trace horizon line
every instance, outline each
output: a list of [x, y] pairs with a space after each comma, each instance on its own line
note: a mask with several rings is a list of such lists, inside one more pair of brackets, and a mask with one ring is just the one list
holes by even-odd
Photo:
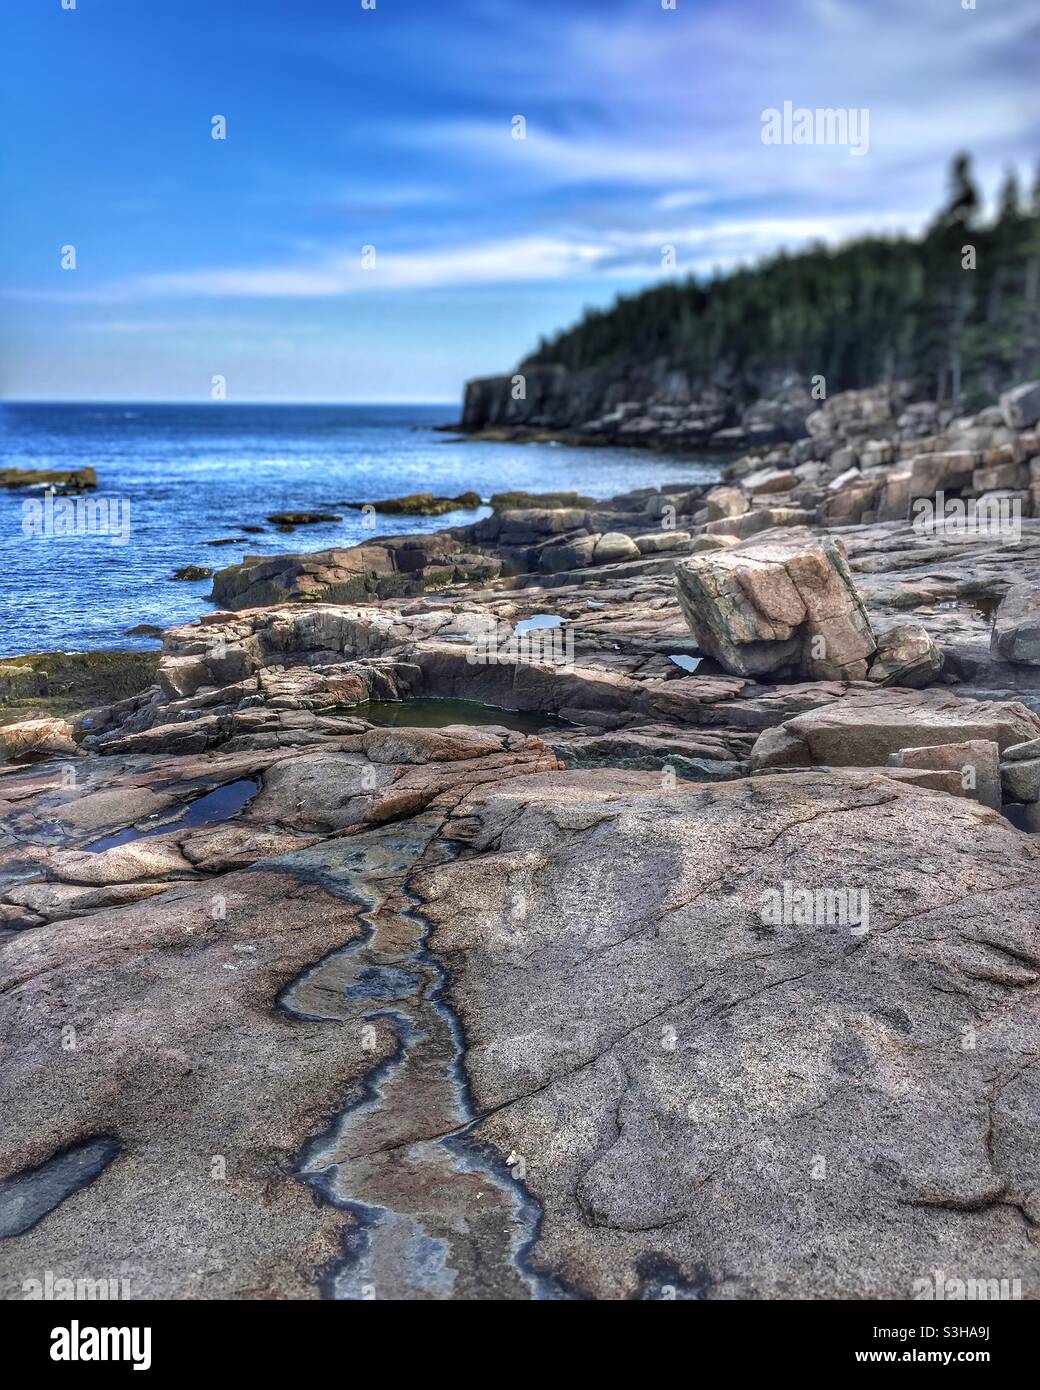
[[391, 399], [289, 399], [245, 398], [221, 401], [191, 397], [179, 398], [151, 398], [73, 397], [63, 398], [26, 396], [15, 398], [0, 397], [0, 406], [13, 405], [102, 405], [125, 406], [152, 405], [194, 405], [221, 408], [241, 406], [426, 406], [458, 406], [457, 398]]

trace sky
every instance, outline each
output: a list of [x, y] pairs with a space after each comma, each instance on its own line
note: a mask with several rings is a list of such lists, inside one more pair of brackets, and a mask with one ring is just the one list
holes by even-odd
[[[942, 200], [948, 159], [961, 147], [973, 153], [979, 183], [990, 198], [1009, 164], [1029, 183], [1040, 154], [1040, 7], [1032, 0], [838, 0], [374, 0], [177, 0], [4, 0], [0, 29], [0, 399], [209, 400], [218, 375], [231, 401], [459, 401], [465, 379], [511, 369], [538, 341], [582, 314], [671, 275], [706, 274], [818, 239], [837, 243], [861, 231], [918, 231]], [[867, 111], [869, 138], [853, 145], [763, 143], [763, 112], [785, 104]], [[213, 139], [216, 116], [225, 117], [226, 139]]]

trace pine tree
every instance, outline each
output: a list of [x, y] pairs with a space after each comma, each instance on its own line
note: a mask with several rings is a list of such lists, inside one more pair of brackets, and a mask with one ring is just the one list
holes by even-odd
[[619, 297], [610, 310], [587, 310], [580, 323], [540, 346], [525, 365], [559, 364], [574, 370], [594, 367], [623, 369], [658, 362], [684, 371], [695, 385], [721, 385], [742, 401], [754, 400], [785, 374], [826, 376], [830, 392], [894, 380], [906, 380], [918, 391], [960, 406], [980, 404], [1014, 382], [1040, 371], [1040, 171], [1026, 208], [1017, 174], [1010, 172], [1001, 189], [995, 219], [984, 224], [968, 155], [958, 155], [950, 169], [949, 196], [922, 238], [864, 237], [839, 248], [816, 245], [725, 274], [667, 282], [637, 295]]

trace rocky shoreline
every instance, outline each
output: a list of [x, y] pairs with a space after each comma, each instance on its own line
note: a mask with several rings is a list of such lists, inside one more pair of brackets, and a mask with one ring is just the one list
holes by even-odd
[[572, 445], [641, 447], [670, 453], [711, 449], [732, 451], [797, 440], [805, 434], [805, 424], [818, 402], [797, 378], [775, 373], [752, 404], [744, 404], [719, 386], [698, 384], [663, 361], [647, 367], [592, 368], [571, 372], [561, 367], [523, 365], [515, 373], [475, 379], [467, 382], [460, 421], [449, 428], [478, 439], [517, 442], [557, 442]]
[[[0, 1296], [19, 1297], [22, 1280], [67, 1267], [125, 1278], [135, 1298], [908, 1298], [938, 1269], [963, 1280], [1020, 1279], [1026, 1297], [1038, 1296], [1040, 946], [1034, 912], [1040, 861], [1040, 383], [1026, 383], [975, 416], [956, 418], [893, 387], [844, 394], [767, 429], [717, 484], [642, 490], [608, 500], [509, 497], [475, 525], [306, 554], [249, 557], [213, 576], [214, 613], [166, 633], [153, 684], [67, 720], [54, 716], [0, 726], [4, 831], [0, 846], [4, 1138], [0, 1142]], [[437, 719], [435, 701], [482, 705], [482, 720]]]

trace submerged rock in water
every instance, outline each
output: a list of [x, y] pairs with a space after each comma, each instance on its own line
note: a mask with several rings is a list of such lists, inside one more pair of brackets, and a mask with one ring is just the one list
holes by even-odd
[[354, 509], [370, 508], [376, 512], [391, 515], [442, 515], [457, 510], [473, 510], [481, 506], [482, 499], [478, 493], [469, 491], [453, 497], [440, 497], [427, 493], [411, 494], [396, 498], [363, 502], [345, 502], [340, 504]]
[[342, 521], [342, 515], [327, 513], [302, 511], [271, 514], [267, 517], [267, 521], [280, 527], [292, 528], [299, 526]]
[[9, 489], [28, 488], [52, 488], [62, 493], [92, 489], [97, 486], [96, 472], [91, 466], [76, 469], [66, 470], [0, 468], [0, 487]]

